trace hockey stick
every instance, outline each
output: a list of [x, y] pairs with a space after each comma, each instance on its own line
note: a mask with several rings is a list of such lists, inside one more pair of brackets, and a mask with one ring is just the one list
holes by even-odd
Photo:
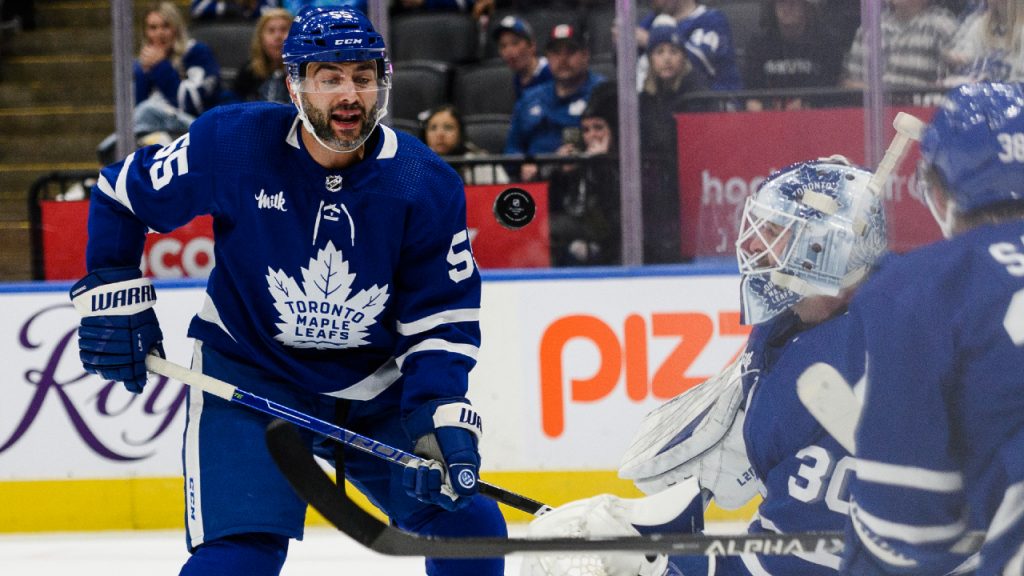
[[[146, 366], [149, 371], [168, 377], [221, 398], [227, 401], [244, 405], [255, 410], [292, 423], [378, 458], [400, 465], [422, 462], [422, 458], [295, 410], [245, 391], [225, 382], [173, 363], [155, 355], [149, 355], [146, 359]], [[479, 480], [478, 485], [480, 493], [498, 502], [534, 515], [538, 515], [551, 509], [543, 503]]]
[[925, 126], [923, 121], [910, 114], [900, 112], [895, 117], [893, 123], [896, 133], [879, 164], [867, 185], [868, 189], [876, 196], [881, 194], [882, 190], [892, 171], [896, 169], [910, 145], [911, 141], [919, 141]]
[[381, 522], [338, 491], [336, 486], [314, 459], [294, 426], [283, 420], [276, 420], [269, 425], [266, 432], [267, 444], [273, 458], [295, 491], [338, 529], [369, 549], [382, 554], [397, 556], [425, 556], [447, 558], [481, 558], [502, 556], [517, 552], [548, 553], [562, 552], [581, 553], [605, 553], [610, 551], [691, 555], [731, 555], [751, 553], [771, 555], [782, 555], [815, 552], [836, 552], [842, 548], [842, 532], [832, 532], [793, 534], [755, 534], [731, 536], [713, 536], [687, 533], [655, 534], [636, 536], [575, 538], [567, 537], [549, 538], [445, 537], [417, 535]]
[[797, 393], [801, 402], [818, 423], [838, 441], [840, 445], [852, 454], [856, 455], [855, 433], [861, 412], [861, 402], [843, 376], [832, 366], [823, 362], [818, 362], [807, 368], [797, 380]]

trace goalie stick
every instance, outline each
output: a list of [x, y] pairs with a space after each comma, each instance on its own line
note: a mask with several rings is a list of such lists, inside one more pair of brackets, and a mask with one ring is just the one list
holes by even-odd
[[[855, 432], [861, 409], [861, 403], [843, 376], [833, 367], [825, 363], [816, 363], [806, 369], [797, 380], [797, 393], [802, 403], [823, 428], [828, 432], [851, 454], [855, 454]], [[899, 165], [912, 142], [920, 141], [926, 124], [918, 118], [900, 111], [892, 121], [896, 133], [866, 187], [876, 196], [881, 194], [883, 187], [891, 174]]]
[[798, 378], [796, 386], [799, 399], [815, 420], [845, 449], [855, 456], [855, 433], [861, 410], [861, 402], [843, 376], [832, 366], [823, 362], [818, 362], [807, 368]]
[[667, 533], [636, 536], [575, 538], [569, 537], [542, 538], [458, 537], [426, 536], [408, 532], [380, 521], [338, 491], [334, 483], [316, 462], [294, 426], [283, 420], [276, 420], [267, 427], [266, 438], [271, 455], [295, 491], [338, 529], [369, 549], [382, 554], [397, 556], [424, 556], [444, 558], [482, 558], [502, 556], [518, 552], [547, 553], [605, 553], [611, 551], [689, 555], [732, 555], [752, 553], [771, 555], [802, 554], [812, 552], [836, 552], [842, 548], [842, 532], [803, 533], [786, 535], [769, 533], [722, 536], [685, 533]]
[[[146, 367], [151, 372], [171, 378], [219, 397], [229, 402], [241, 404], [276, 418], [282, 419], [348, 446], [398, 465], [422, 462], [422, 458], [338, 426], [245, 391], [223, 381], [178, 365], [158, 356], [150, 355], [146, 357]], [[478, 487], [480, 493], [498, 502], [534, 515], [538, 515], [550, 509], [544, 503], [479, 480]]]

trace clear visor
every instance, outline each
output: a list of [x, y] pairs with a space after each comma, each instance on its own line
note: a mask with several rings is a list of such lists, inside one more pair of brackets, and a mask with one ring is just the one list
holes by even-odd
[[292, 85], [297, 92], [316, 94], [332, 94], [349, 92], [364, 93], [390, 89], [390, 75], [378, 76], [376, 63], [371, 61], [356, 63], [312, 63], [307, 66], [306, 74], [298, 78], [292, 78]]
[[802, 228], [797, 226], [802, 220], [797, 217], [757, 202], [753, 197], [748, 197], [745, 205], [739, 234], [735, 245], [740, 273], [745, 275], [765, 273], [784, 268], [789, 260], [801, 232]]

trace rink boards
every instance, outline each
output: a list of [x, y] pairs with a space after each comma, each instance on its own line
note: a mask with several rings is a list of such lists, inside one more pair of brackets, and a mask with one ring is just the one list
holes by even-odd
[[[485, 418], [482, 454], [486, 480], [554, 505], [608, 491], [627, 496], [640, 495], [630, 483], [617, 479], [615, 471], [643, 416], [664, 401], [708, 377], [727, 364], [742, 347], [748, 331], [738, 323], [738, 279], [733, 265], [725, 263], [690, 267], [592, 271], [580, 273], [485, 274], [481, 322], [484, 340], [471, 379], [471, 399]], [[119, 386], [83, 372], [77, 358], [77, 316], [67, 299], [67, 283], [0, 286], [0, 334], [4, 352], [0, 370], [0, 532], [179, 527], [182, 523], [180, 444], [184, 421], [184, 386], [177, 382], [151, 383], [141, 396], [130, 395]], [[166, 281], [158, 283], [158, 311], [169, 359], [188, 366], [192, 344], [185, 336], [188, 322], [203, 303], [202, 283]], [[737, 512], [709, 509], [711, 520], [736, 520], [749, 517], [756, 502]], [[527, 515], [507, 510], [509, 520], [525, 520]]]

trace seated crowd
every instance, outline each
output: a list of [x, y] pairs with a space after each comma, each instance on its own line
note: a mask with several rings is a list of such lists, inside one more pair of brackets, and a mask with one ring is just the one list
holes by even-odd
[[[439, 63], [447, 90], [423, 100], [434, 104], [414, 117], [392, 117], [394, 127], [416, 132], [433, 149], [450, 160], [489, 154], [524, 155], [526, 161], [490, 166], [458, 166], [466, 182], [478, 184], [541, 180], [566, 189], [551, 191], [552, 261], [554, 265], [613, 264], [621, 260], [616, 237], [579, 238], [581, 226], [590, 226], [601, 211], [602, 231], [618, 227], [618, 171], [595, 178], [592, 169], [553, 163], [533, 163], [528, 157], [547, 154], [581, 158], [605, 154], [613, 165], [618, 113], [605, 103], [593, 106], [596, 95], [615, 101], [614, 52], [593, 53], [600, 44], [591, 35], [610, 36], [612, 49], [618, 45], [609, 2], [580, 0], [557, 3], [504, 0], [399, 0], [391, 4], [392, 19], [414, 18], [425, 12], [459, 13], [481, 31], [477, 60]], [[720, 109], [756, 111], [813, 107], [815, 89], [861, 89], [866, 85], [865, 39], [854, 4], [843, 0], [717, 0], [710, 7], [695, 0], [651, 0], [644, 2], [635, 32], [640, 112], [643, 219], [650, 238], [644, 238], [644, 262], [680, 262], [675, 113]], [[214, 50], [190, 37], [185, 20], [172, 2], [162, 2], [145, 14], [143, 40], [135, 66], [137, 136], [152, 142], [182, 134], [195, 117], [217, 103], [260, 100], [288, 102], [280, 50], [293, 12], [307, 5], [347, 5], [366, 10], [366, 0], [192, 0], [191, 15], [197, 29], [209, 21], [229, 19], [246, 23], [252, 30], [249, 59], [228, 64], [239, 71], [230, 83], [224, 81]], [[1024, 74], [1024, 0], [886, 0], [881, 12], [882, 80], [887, 90], [937, 91], [967, 81], [1020, 81]], [[476, 146], [467, 134], [477, 115], [462, 116], [458, 107], [479, 103], [459, 93], [454, 79], [466, 70], [503, 66], [507, 87], [489, 86], [490, 91], [507, 89], [508, 99], [493, 97], [490, 120], [508, 118], [504, 145]], [[742, 3], [760, 10], [757, 29], [735, 28], [729, 19], [729, 3]], [[602, 121], [607, 132], [599, 146], [587, 119]], [[725, 94], [716, 100], [710, 95], [744, 89], [743, 101]], [[407, 60], [395, 59], [395, 75], [399, 80]], [[604, 20], [586, 16], [603, 7]], [[537, 16], [542, 11], [562, 18], [545, 20]], [[395, 88], [392, 99], [406, 97]]]

